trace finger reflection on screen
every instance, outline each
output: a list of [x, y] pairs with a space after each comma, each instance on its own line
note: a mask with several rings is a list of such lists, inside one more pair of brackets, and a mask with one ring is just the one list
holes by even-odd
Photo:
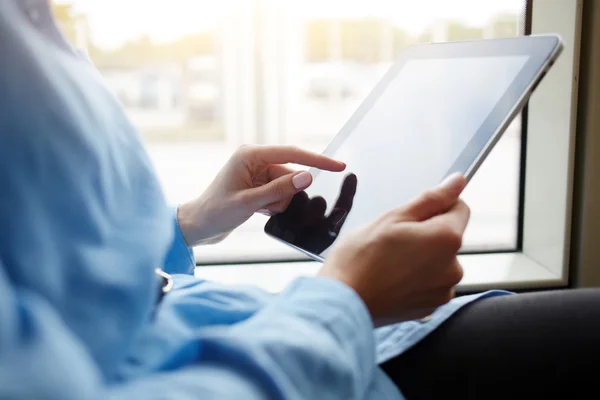
[[353, 202], [357, 188], [357, 177], [354, 173], [350, 173], [344, 179], [337, 199], [330, 213], [326, 216], [327, 202], [322, 196], [316, 196], [311, 198], [303, 191], [294, 196], [286, 211], [271, 218], [266, 225], [267, 232], [311, 253], [320, 254], [332, 245], [338, 236], [352, 208]]

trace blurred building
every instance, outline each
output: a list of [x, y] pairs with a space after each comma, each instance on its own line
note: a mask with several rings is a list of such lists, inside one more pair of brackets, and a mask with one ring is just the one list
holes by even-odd
[[[108, 85], [123, 104], [134, 123], [142, 132], [165, 137], [181, 133], [193, 139], [204, 139], [208, 133], [233, 145], [244, 143], [327, 143], [340, 129], [402, 50], [416, 41], [443, 41], [515, 36], [521, 23], [514, 15], [499, 15], [484, 27], [469, 27], [450, 21], [437, 21], [418, 38], [412, 38], [385, 18], [333, 19], [304, 20], [288, 3], [277, 0], [231, 0], [214, 32], [207, 33], [216, 44], [211, 48], [194, 46], [198, 42], [185, 42], [185, 58], [174, 50], [172, 59], [162, 57], [142, 62], [124, 48], [119, 54], [104, 57], [98, 65]], [[89, 47], [89, 28], [85, 16], [77, 15], [69, 5], [54, 5], [54, 10], [65, 33], [78, 47]], [[138, 44], [151, 55], [156, 55], [156, 45], [146, 38]]]

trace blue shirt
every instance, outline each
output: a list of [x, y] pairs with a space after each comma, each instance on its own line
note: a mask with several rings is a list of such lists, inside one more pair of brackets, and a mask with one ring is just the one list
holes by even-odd
[[[414, 345], [463, 305], [475, 299], [504, 293], [492, 292], [457, 299], [436, 311], [428, 322], [412, 321], [375, 330], [364, 304], [350, 288], [334, 280], [316, 277], [299, 278], [276, 296], [252, 287], [226, 286], [193, 278], [194, 260], [179, 231], [173, 209], [166, 204], [161, 188], [139, 137], [96, 70], [62, 38], [53, 21], [46, 0], [0, 1], [0, 398], [99, 399], [272, 399], [400, 399], [401, 393], [377, 365]], [[156, 308], [157, 286], [154, 267], [161, 267], [174, 276], [175, 287]]]

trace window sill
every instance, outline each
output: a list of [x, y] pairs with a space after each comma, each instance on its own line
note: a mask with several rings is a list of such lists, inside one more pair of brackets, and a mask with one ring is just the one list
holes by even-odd
[[[458, 288], [457, 292], [468, 292], [492, 289], [508, 289], [552, 287], [566, 286], [566, 282], [562, 278], [522, 253], [516, 253], [462, 254], [459, 258], [464, 270], [464, 277]], [[279, 292], [290, 282], [297, 277], [315, 275], [320, 267], [321, 263], [310, 261], [294, 262], [251, 264], [214, 265], [198, 267], [195, 272], [196, 277], [227, 284], [256, 286], [270, 292]]]

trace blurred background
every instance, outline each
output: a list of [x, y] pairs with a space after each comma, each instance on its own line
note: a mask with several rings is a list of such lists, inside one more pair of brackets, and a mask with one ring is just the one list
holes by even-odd
[[[66, 37], [77, 47], [85, 50], [143, 137], [169, 201], [176, 205], [199, 195], [238, 146], [244, 143], [293, 144], [321, 152], [381, 77], [405, 48], [416, 43], [511, 37], [524, 34], [526, 0], [372, 0], [368, 1], [314, 0], [222, 0], [218, 2], [201, 0], [53, 0], [52, 7]], [[464, 197], [472, 208], [472, 218], [465, 237], [464, 251], [493, 251], [514, 249], [517, 242], [521, 121], [519, 117], [511, 126], [469, 185]], [[198, 263], [216, 263], [303, 259], [299, 253], [267, 237], [262, 231], [267, 218], [256, 215], [221, 244], [196, 248]]]

